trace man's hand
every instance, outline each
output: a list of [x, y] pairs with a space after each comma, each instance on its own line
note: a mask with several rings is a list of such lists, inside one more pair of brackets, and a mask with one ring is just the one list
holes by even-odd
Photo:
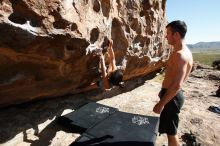
[[113, 46], [113, 42], [110, 38], [109, 43], [109, 47], [112, 47]]
[[153, 110], [155, 113], [160, 114], [162, 111], [164, 107], [164, 105], [163, 105], [159, 102], [154, 106]]

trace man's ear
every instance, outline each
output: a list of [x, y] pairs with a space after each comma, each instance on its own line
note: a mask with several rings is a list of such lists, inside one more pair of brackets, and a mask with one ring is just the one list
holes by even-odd
[[175, 32], [174, 35], [176, 38], [181, 38], [180, 33], [179, 32]]

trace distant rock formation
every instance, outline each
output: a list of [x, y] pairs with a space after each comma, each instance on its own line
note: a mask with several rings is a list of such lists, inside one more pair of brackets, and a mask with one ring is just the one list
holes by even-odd
[[217, 42], [199, 42], [195, 44], [188, 44], [187, 46], [193, 51], [220, 51], [220, 41], [215, 41]]
[[127, 65], [125, 72], [124, 81], [136, 77], [144, 76], [162, 67], [162, 62], [169, 53], [169, 49], [165, 49], [165, 27], [166, 23], [165, 10], [165, 6], [166, 0], [118, 0], [114, 1], [110, 0], [47, 0], [43, 1], [35, 0], [1, 0], [0, 3], [0, 97], [0, 107], [11, 104], [23, 102], [38, 98], [61, 96], [68, 93], [75, 88], [86, 86], [94, 80], [99, 78], [99, 59], [90, 53], [97, 48], [102, 48], [104, 54], [106, 50], [106, 39], [111, 38], [114, 42], [113, 46], [116, 56], [117, 64], [121, 64], [126, 59]]

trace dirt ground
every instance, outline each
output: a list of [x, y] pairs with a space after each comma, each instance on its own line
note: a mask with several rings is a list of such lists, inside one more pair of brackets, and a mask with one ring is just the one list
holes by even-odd
[[[161, 75], [152, 79], [140, 78], [125, 82], [126, 87], [122, 89], [118, 89], [116, 88], [111, 91], [103, 93], [96, 91], [74, 95], [66, 95], [66, 96], [53, 99], [45, 99], [0, 109], [0, 145], [7, 146], [44, 146], [48, 145], [55, 146], [66, 146], [74, 142], [76, 138], [80, 136], [80, 134], [74, 133], [67, 129], [62, 127], [54, 121], [55, 119], [60, 116], [75, 110], [84, 104], [92, 101], [117, 108], [121, 111], [143, 115], [158, 116], [158, 115], [152, 112], [153, 107], [158, 100], [159, 100], [157, 95], [161, 87], [162, 76]], [[192, 132], [196, 137], [197, 142], [204, 146], [216, 146], [220, 145], [220, 115], [207, 110], [209, 106], [220, 106], [220, 98], [215, 96], [215, 92], [220, 84], [220, 71], [209, 69], [211, 68], [201, 68], [194, 71], [188, 79], [183, 88], [185, 97], [186, 97], [184, 105], [180, 114], [180, 122], [178, 134], [180, 139], [181, 145], [185, 143], [181, 137], [186, 133]], [[156, 146], [162, 146], [167, 144], [167, 140], [165, 135], [157, 136]]]

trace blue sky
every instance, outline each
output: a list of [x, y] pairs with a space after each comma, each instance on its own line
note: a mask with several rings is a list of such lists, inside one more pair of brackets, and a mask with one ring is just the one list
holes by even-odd
[[187, 44], [193, 44], [199, 42], [201, 42], [220, 41], [220, 0], [167, 0], [166, 7], [166, 12], [167, 18], [169, 22], [175, 20], [181, 20], [185, 21], [188, 27], [188, 31], [186, 35], [186, 39], [185, 39]]

